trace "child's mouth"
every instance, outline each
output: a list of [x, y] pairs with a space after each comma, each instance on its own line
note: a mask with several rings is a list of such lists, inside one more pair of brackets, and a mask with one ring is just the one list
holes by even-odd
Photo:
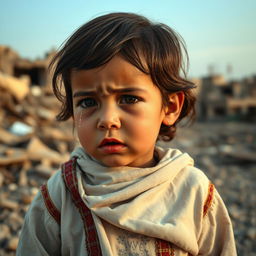
[[105, 138], [100, 144], [99, 146], [100, 150], [104, 152], [105, 153], [117, 153], [121, 151], [125, 146], [125, 144], [118, 140], [113, 138]]

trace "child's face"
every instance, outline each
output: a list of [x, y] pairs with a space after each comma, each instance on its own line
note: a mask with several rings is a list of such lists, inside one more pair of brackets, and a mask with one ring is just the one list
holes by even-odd
[[166, 115], [162, 103], [162, 99], [160, 91], [153, 83], [150, 77], [140, 71], [134, 66], [120, 57], [116, 56], [104, 66], [88, 70], [72, 71], [71, 80], [73, 96], [74, 118], [75, 124], [80, 142], [88, 154], [103, 164], [110, 167], [124, 166], [139, 167], [148, 167], [154, 165], [154, 147], [159, 133], [160, 127]]

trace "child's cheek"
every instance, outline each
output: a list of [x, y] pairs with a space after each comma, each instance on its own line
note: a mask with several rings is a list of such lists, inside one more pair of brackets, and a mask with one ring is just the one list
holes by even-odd
[[83, 109], [77, 109], [76, 111], [75, 109], [74, 117], [75, 125], [77, 129], [81, 128], [83, 124], [84, 117], [84, 113]]
[[83, 128], [85, 125], [85, 123], [92, 122], [93, 113], [96, 111], [93, 109], [86, 109], [80, 108], [76, 110], [74, 116], [75, 124], [77, 128]]

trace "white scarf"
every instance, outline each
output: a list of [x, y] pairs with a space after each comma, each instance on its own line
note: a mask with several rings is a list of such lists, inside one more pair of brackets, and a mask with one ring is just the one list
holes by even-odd
[[193, 160], [187, 153], [182, 153], [178, 150], [155, 147], [160, 160], [156, 166], [150, 168], [116, 167], [113, 168], [104, 166], [87, 155], [82, 148], [78, 148], [72, 153], [71, 157], [77, 157], [77, 173], [79, 189], [80, 194], [86, 205], [91, 209], [96, 227], [99, 232], [99, 238], [105, 249], [109, 251], [109, 247], [106, 234], [101, 235], [103, 228], [100, 218], [120, 228], [144, 235], [169, 241], [186, 251], [194, 255], [198, 253], [198, 233], [196, 230], [200, 225], [200, 220], [196, 223], [195, 216], [201, 213], [202, 205], [195, 206], [196, 201], [204, 201], [198, 200], [198, 193], [194, 192], [185, 179], [189, 177], [189, 172], [193, 165]]

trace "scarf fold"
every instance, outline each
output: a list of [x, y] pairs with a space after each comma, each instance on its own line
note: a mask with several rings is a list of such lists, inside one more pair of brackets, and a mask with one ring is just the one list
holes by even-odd
[[[166, 149], [156, 147], [160, 160], [156, 166], [148, 168], [126, 167], [106, 167], [90, 157], [82, 148], [77, 148], [71, 155], [71, 157], [77, 157], [77, 174], [79, 190], [82, 198], [87, 206], [91, 209], [97, 230], [102, 229], [102, 224], [100, 218], [122, 229], [148, 236], [166, 240], [176, 245], [182, 249], [194, 255], [198, 253], [197, 234], [195, 228], [195, 213], [193, 197], [198, 198], [198, 197], [185, 180], [189, 175], [189, 169], [193, 167], [193, 159], [187, 154], [175, 149]], [[102, 243], [108, 244], [105, 236], [100, 237]], [[203, 205], [198, 205], [199, 209]]]

